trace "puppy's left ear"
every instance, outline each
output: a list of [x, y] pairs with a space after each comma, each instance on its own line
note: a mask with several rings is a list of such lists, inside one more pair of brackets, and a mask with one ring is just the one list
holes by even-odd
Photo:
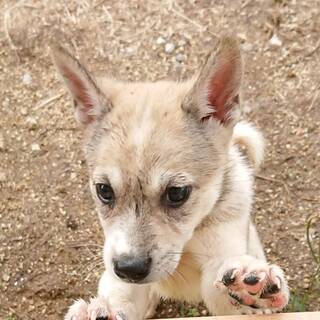
[[204, 122], [211, 119], [226, 127], [233, 127], [239, 116], [239, 93], [242, 75], [242, 63], [239, 46], [235, 38], [229, 37], [225, 37], [221, 39], [213, 53], [209, 55], [191, 91], [184, 100], [182, 107], [185, 111], [192, 114], [200, 121]]

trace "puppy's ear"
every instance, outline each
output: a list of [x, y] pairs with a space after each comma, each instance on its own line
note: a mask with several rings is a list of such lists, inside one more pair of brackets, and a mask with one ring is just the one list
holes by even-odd
[[239, 46], [235, 38], [228, 37], [221, 39], [213, 53], [209, 55], [193, 87], [183, 102], [182, 108], [187, 112], [192, 114], [198, 119], [203, 122], [212, 119], [225, 126], [233, 126], [237, 120], [239, 113], [238, 107], [239, 103], [239, 92], [242, 75], [242, 64]]
[[85, 126], [102, 117], [105, 112], [107, 112], [111, 105], [95, 83], [93, 79], [86, 70], [79, 62], [76, 58], [71, 55], [65, 48], [55, 44], [51, 46], [51, 52], [54, 63], [58, 71], [62, 77], [73, 98], [75, 107], [75, 115], [78, 122]]

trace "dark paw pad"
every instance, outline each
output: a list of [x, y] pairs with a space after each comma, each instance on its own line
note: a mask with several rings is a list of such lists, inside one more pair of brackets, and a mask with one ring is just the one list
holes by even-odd
[[280, 290], [280, 288], [276, 285], [278, 284], [273, 283], [269, 283], [271, 284], [268, 284], [261, 295], [261, 298], [267, 298], [274, 294], [278, 293]]
[[257, 275], [253, 274], [250, 274], [244, 278], [243, 282], [248, 285], [254, 285], [258, 283], [260, 279]]
[[234, 273], [233, 275], [235, 269], [230, 269], [232, 270], [228, 270], [223, 276], [222, 281], [225, 286], [228, 286], [234, 283], [236, 278], [235, 279]]

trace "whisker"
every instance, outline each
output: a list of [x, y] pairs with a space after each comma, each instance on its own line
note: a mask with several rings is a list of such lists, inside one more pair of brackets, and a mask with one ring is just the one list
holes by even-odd
[[103, 262], [101, 261], [97, 263], [92, 266], [87, 272], [87, 274], [84, 280], [87, 281], [90, 277], [92, 275], [93, 271], [99, 270], [103, 270], [102, 269], [104, 266]]
[[84, 240], [85, 241], [81, 241], [69, 242], [68, 241], [67, 246], [72, 248], [89, 247], [94, 247], [103, 248], [103, 245], [101, 245], [94, 243], [88, 243]]
[[173, 255], [192, 255], [202, 257], [211, 257], [211, 255], [203, 253], [199, 253], [191, 251], [183, 251], [181, 252], [169, 252], [166, 254]]

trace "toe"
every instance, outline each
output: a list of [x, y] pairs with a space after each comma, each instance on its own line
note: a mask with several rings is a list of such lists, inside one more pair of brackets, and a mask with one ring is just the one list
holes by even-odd
[[269, 272], [267, 281], [263, 289], [258, 303], [268, 308], [279, 310], [283, 309], [287, 305], [289, 298], [289, 292], [287, 286], [286, 281], [281, 270], [277, 267], [271, 267]]
[[252, 286], [258, 283], [260, 279], [256, 274], [252, 273], [248, 275], [247, 274], [243, 281], [246, 284]]
[[106, 300], [100, 297], [98, 297], [90, 300], [90, 303], [88, 307], [88, 318], [91, 320], [104, 320], [108, 319], [107, 304]]
[[280, 287], [275, 283], [268, 283], [264, 289], [263, 290], [262, 295], [261, 293], [261, 298], [265, 299], [271, 297], [271, 296], [276, 294], [276, 293], [280, 292]]
[[65, 317], [65, 320], [87, 320], [87, 313], [88, 305], [83, 299], [79, 299], [70, 307]]
[[249, 294], [254, 295], [255, 295], [262, 291], [263, 287], [265, 286], [266, 278], [266, 274], [263, 272], [258, 273], [254, 272], [250, 272], [252, 273], [245, 274], [242, 279], [243, 285], [243, 287]]
[[227, 271], [223, 274], [222, 281], [225, 286], [229, 286], [233, 284], [234, 284], [234, 283], [236, 279], [237, 270], [235, 269], [231, 269]]

